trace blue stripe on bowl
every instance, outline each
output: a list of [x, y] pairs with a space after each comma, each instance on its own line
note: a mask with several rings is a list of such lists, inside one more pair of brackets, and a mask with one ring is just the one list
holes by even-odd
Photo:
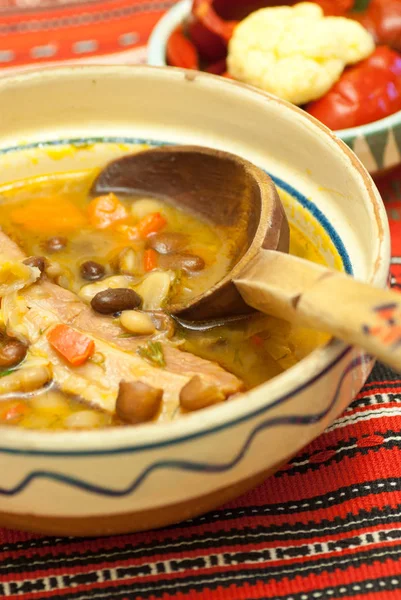
[[306, 415], [286, 415], [265, 420], [255, 426], [248, 435], [240, 449], [232, 459], [223, 463], [198, 462], [179, 459], [157, 461], [147, 467], [127, 486], [120, 489], [94, 484], [79, 478], [63, 474], [57, 471], [37, 470], [28, 474], [17, 484], [9, 488], [0, 487], [0, 496], [15, 496], [21, 493], [33, 482], [40, 479], [50, 480], [94, 494], [109, 497], [123, 497], [134, 493], [148, 477], [152, 473], [161, 470], [176, 470], [190, 472], [197, 472], [213, 474], [227, 472], [234, 468], [245, 456], [256, 438], [262, 431], [279, 426], [306, 426], [316, 424], [326, 417], [335, 406], [340, 395], [342, 388], [347, 376], [362, 365], [370, 362], [371, 358], [366, 355], [362, 355], [353, 360], [346, 368], [341, 377], [334, 394], [328, 405], [323, 411]]
[[305, 208], [306, 208], [325, 230], [340, 256], [346, 273], [353, 275], [353, 268], [350, 258], [341, 238], [334, 227], [327, 218], [313, 202], [308, 199], [302, 194], [290, 185], [281, 179], [268, 172], [268, 173], [276, 185], [288, 193], [300, 203]]

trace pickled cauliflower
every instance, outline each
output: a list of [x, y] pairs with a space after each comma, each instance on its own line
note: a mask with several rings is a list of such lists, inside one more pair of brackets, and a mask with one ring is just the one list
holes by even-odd
[[265, 8], [254, 12], [238, 24], [229, 43], [227, 62], [229, 74], [238, 80], [253, 85], [295, 104], [301, 105], [321, 97], [336, 83], [347, 65], [356, 63], [368, 57], [375, 49], [374, 39], [368, 31], [355, 21], [342, 17], [325, 17], [322, 9], [316, 3], [304, 2], [291, 7], [287, 6]]

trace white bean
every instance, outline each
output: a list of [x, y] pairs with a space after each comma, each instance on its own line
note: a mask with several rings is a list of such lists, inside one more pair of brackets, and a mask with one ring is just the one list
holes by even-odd
[[23, 418], [20, 425], [28, 429], [46, 429], [50, 428], [52, 424], [56, 421], [54, 414], [48, 413], [33, 413]]
[[173, 280], [174, 274], [169, 271], [161, 272], [163, 271], [154, 271], [147, 276], [139, 285], [135, 287], [135, 291], [142, 297], [143, 301], [142, 306], [144, 310], [155, 310], [162, 307], [169, 294], [171, 284]]
[[78, 294], [85, 302], [90, 302], [95, 295], [99, 292], [103, 291], [110, 288], [112, 289], [121, 288], [129, 288], [132, 282], [126, 277], [122, 275], [115, 275], [98, 282], [84, 285], [80, 290]]
[[88, 429], [101, 426], [101, 425], [105, 424], [105, 417], [101, 414], [94, 411], [88, 410], [83, 410], [71, 414], [64, 419], [64, 426], [68, 428], [77, 429]]
[[45, 268], [45, 271], [49, 278], [54, 279], [58, 277], [63, 274], [64, 270], [63, 268], [58, 262], [54, 261], [48, 261], [48, 262]]
[[118, 270], [122, 273], [136, 276], [142, 274], [142, 265], [143, 257], [141, 253], [136, 251], [132, 248], [128, 247], [121, 251], [118, 258]]
[[18, 391], [23, 392], [29, 392], [40, 388], [50, 381], [52, 377], [52, 372], [50, 366], [40, 365], [42, 366], [23, 367], [14, 371], [8, 375], [4, 376], [0, 379], [0, 394], [5, 394]]
[[162, 211], [164, 206], [163, 202], [152, 198], [144, 198], [135, 201], [132, 203], [131, 210], [132, 214], [135, 218], [140, 219], [152, 213]]
[[60, 392], [53, 390], [36, 396], [31, 399], [31, 404], [33, 408], [37, 411], [41, 413], [49, 413], [59, 415], [69, 413], [69, 408], [67, 403]]
[[149, 335], [155, 333], [155, 327], [151, 318], [146, 314], [142, 312], [134, 310], [128, 310], [122, 312], [120, 316], [120, 322], [123, 327], [130, 332], [139, 335]]

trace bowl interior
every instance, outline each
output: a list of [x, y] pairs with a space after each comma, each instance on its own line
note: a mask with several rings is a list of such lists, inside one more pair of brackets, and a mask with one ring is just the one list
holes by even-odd
[[[353, 154], [325, 128], [291, 105], [242, 85], [217, 77], [174, 69], [157, 69], [149, 67], [108, 67], [104, 66], [56, 69], [0, 81], [1, 128], [0, 133], [0, 185], [22, 178], [72, 170], [80, 170], [103, 165], [106, 161], [129, 152], [133, 144], [197, 144], [236, 153], [267, 171], [281, 190], [289, 218], [318, 241], [333, 267], [341, 265], [360, 279], [384, 286], [388, 275], [389, 259], [389, 234], [385, 211], [373, 182]], [[291, 387], [322, 369], [344, 346], [333, 344], [317, 351], [281, 377], [279, 383], [272, 381], [255, 390], [253, 407], [272, 401], [275, 394]], [[161, 436], [167, 436], [182, 427], [202, 428], [210, 422], [223, 422], [230, 416], [249, 410], [246, 404], [234, 400], [232, 406], [219, 406], [195, 419], [188, 417], [185, 425], [178, 423], [156, 426]], [[154, 436], [156, 425], [150, 425], [134, 435], [142, 438]], [[126, 432], [113, 435], [107, 432], [109, 444], [132, 434]], [[102, 436], [97, 433], [95, 443], [100, 445]]]

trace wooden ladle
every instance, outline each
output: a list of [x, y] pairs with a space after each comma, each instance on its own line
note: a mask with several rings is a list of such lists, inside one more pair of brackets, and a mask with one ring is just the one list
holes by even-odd
[[197, 146], [168, 146], [144, 151], [115, 160], [108, 164], [94, 181], [91, 192], [96, 195], [111, 192], [128, 195], [138, 194], [158, 197], [207, 219], [219, 227], [224, 227], [233, 243], [230, 272], [205, 293], [193, 299], [186, 305], [176, 304], [169, 307], [171, 313], [192, 321], [203, 320], [247, 313], [253, 309], [304, 326], [323, 331], [354, 345], [359, 346], [401, 372], [401, 294], [359, 282], [347, 275], [288, 254], [289, 244], [289, 226], [277, 191], [269, 176], [249, 162], [231, 154]]

